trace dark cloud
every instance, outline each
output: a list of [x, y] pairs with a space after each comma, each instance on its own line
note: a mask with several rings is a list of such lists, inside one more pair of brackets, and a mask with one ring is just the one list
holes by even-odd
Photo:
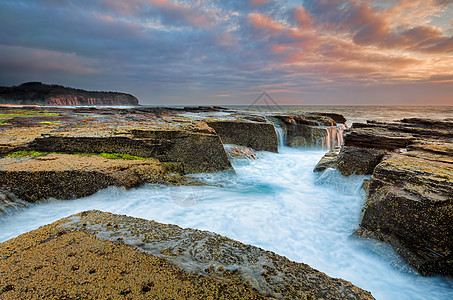
[[[438, 24], [451, 1], [427, 0], [374, 1], [348, 0], [309, 0], [301, 1], [247, 0], [206, 0], [186, 1], [164, 0], [18, 0], [0, 2], [0, 84], [16, 84], [30, 80], [49, 81], [70, 86], [95, 89], [128, 91], [138, 95], [144, 103], [182, 102], [187, 101], [207, 102], [229, 99], [254, 99], [254, 93], [266, 89], [274, 92], [283, 99], [304, 97], [306, 101], [326, 98], [316, 97], [316, 93], [373, 84], [426, 81], [438, 84], [453, 73], [452, 38], [446, 30], [428, 22], [436, 15]], [[234, 95], [230, 97], [211, 98], [216, 95]], [[447, 19], [443, 24], [449, 28], [451, 20]]]

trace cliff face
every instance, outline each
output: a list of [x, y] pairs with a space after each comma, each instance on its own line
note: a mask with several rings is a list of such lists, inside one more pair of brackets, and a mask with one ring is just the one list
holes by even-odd
[[48, 85], [37, 82], [29, 82], [18, 86], [8, 87], [0, 87], [0, 104], [32, 104], [41, 105], [64, 106], [84, 106], [88, 105], [105, 106], [133, 106], [138, 105], [138, 99], [135, 97], [129, 94], [113, 92], [96, 92], [70, 88], [57, 85]]

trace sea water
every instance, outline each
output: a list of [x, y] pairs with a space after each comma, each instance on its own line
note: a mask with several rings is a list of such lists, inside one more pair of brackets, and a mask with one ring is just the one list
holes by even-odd
[[273, 251], [294, 261], [306, 263], [330, 276], [347, 280], [360, 287], [371, 292], [378, 299], [453, 299], [453, 280], [443, 277], [422, 277], [401, 261], [390, 246], [380, 242], [358, 238], [352, 234], [358, 227], [365, 196], [361, 186], [364, 176], [343, 177], [335, 170], [329, 169], [323, 173], [313, 173], [313, 167], [326, 151], [283, 148], [277, 153], [260, 152], [256, 160], [237, 159], [232, 162], [237, 173], [225, 172], [195, 176], [211, 184], [205, 187], [172, 187], [149, 185], [127, 191], [119, 188], [109, 188], [82, 199], [33, 204], [24, 210], [0, 217], [0, 242], [72, 214], [86, 210], [95, 209], [194, 228], [212, 231], [239, 241]]

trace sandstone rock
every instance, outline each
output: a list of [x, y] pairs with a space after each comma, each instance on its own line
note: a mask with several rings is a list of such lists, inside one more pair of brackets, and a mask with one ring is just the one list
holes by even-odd
[[338, 156], [340, 152], [341, 147], [335, 147], [325, 154], [317, 164], [314, 169], [314, 172], [320, 172], [325, 170], [328, 168], [332, 168], [336, 169], [337, 167]]
[[145, 183], [166, 183], [166, 167], [156, 160], [140, 160], [108, 159], [98, 156], [58, 154], [50, 154], [44, 156], [28, 158], [16, 158], [6, 157], [0, 160], [0, 185], [12, 192], [18, 197], [29, 202], [41, 201], [49, 198], [68, 199], [79, 198], [93, 194], [99, 190], [112, 186], [118, 186], [128, 188], [136, 187]]
[[208, 121], [207, 124], [215, 130], [222, 140], [222, 143], [227, 144], [234, 144], [252, 148], [258, 151], [263, 151], [278, 152], [278, 141], [276, 132], [272, 124], [268, 123], [241, 121]]
[[401, 148], [404, 148], [413, 143], [416, 139], [414, 136], [408, 133], [396, 131], [391, 131], [380, 128], [367, 128], [359, 127], [355, 122], [350, 130], [345, 131], [344, 138], [344, 145], [349, 146], [367, 148], [372, 148], [388, 150], [393, 150]]
[[345, 133], [343, 146], [338, 157], [336, 165], [343, 175], [348, 176], [352, 174], [372, 174], [367, 190], [367, 198], [358, 235], [378, 239], [390, 243], [401, 256], [412, 266], [423, 274], [453, 274], [453, 226], [450, 222], [453, 218], [453, 143], [452, 145], [453, 129], [452, 122], [446, 121], [418, 119], [404, 119], [397, 122], [385, 122], [369, 121], [365, 124], [354, 123], [351, 129]]
[[211, 277], [188, 273], [163, 258], [147, 254], [121, 242], [106, 241], [86, 232], [63, 230], [54, 223], [0, 244], [0, 298], [5, 299], [266, 299], [266, 297], [243, 282], [235, 279], [221, 281]]
[[410, 151], [405, 155], [395, 154], [385, 159], [375, 168], [369, 184], [369, 189], [362, 219], [360, 226], [367, 231], [366, 235], [389, 242], [403, 257], [407, 262], [423, 274], [438, 274], [453, 275], [453, 224], [453, 164], [437, 161], [428, 160], [417, 151]]
[[238, 158], [251, 159], [255, 159], [258, 157], [258, 153], [253, 149], [248, 147], [235, 145], [229, 144], [231, 145], [226, 144], [228, 145], [224, 145], [224, 147], [230, 159], [231, 158]]
[[[15, 286], [3, 294], [15, 295], [38, 289], [49, 296], [49, 292], [59, 295], [64, 291], [71, 296], [80, 290], [80, 295], [93, 296], [100, 290], [107, 295], [117, 295], [123, 290], [127, 290], [131, 296], [143, 297], [143, 284], [152, 281], [156, 284], [155, 298], [162, 297], [172, 292], [171, 298], [202, 298], [212, 294], [214, 298], [246, 298], [257, 299], [264, 298], [305, 299], [373, 299], [370, 293], [359, 288], [344, 280], [331, 278], [305, 264], [293, 262], [277, 254], [232, 240], [210, 232], [191, 229], [183, 229], [177, 226], [96, 211], [87, 211], [61, 220], [0, 244], [2, 284]], [[19, 266], [14, 261], [20, 257], [22, 261]], [[146, 296], [151, 295], [151, 289], [146, 291]], [[189, 297], [189, 292], [198, 293]]]
[[385, 152], [379, 149], [359, 148], [360, 147], [343, 146], [340, 151], [336, 162], [336, 166], [343, 176], [349, 176], [353, 174], [358, 175], [367, 175], [372, 174], [374, 169], [379, 163], [384, 156]]
[[322, 116], [328, 117], [335, 121], [337, 123], [346, 124], [346, 119], [343, 115], [335, 113], [316, 112], [315, 112], [314, 112], [311, 114]]
[[48, 136], [36, 139], [28, 145], [27, 149], [44, 152], [85, 153], [116, 153], [125, 154], [142, 157], [150, 157], [159, 159], [162, 162], [171, 162], [181, 163], [185, 174], [195, 173], [224, 171], [232, 168], [221, 142], [219, 136], [211, 134], [196, 133], [180, 130], [141, 130], [132, 128], [130, 131], [132, 135], [122, 135], [107, 137], [92, 137], [64, 136], [58, 135], [52, 136]]

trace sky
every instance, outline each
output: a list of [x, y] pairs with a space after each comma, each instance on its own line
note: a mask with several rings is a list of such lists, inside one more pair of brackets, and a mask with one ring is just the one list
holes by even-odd
[[226, 105], [249, 105], [265, 90], [281, 105], [453, 105], [453, 0], [201, 0], [0, 0], [0, 86], [10, 86], [32, 81], [55, 84], [90, 90], [117, 91], [130, 93], [138, 97], [141, 104], [158, 105], [195, 105], [199, 104]]

